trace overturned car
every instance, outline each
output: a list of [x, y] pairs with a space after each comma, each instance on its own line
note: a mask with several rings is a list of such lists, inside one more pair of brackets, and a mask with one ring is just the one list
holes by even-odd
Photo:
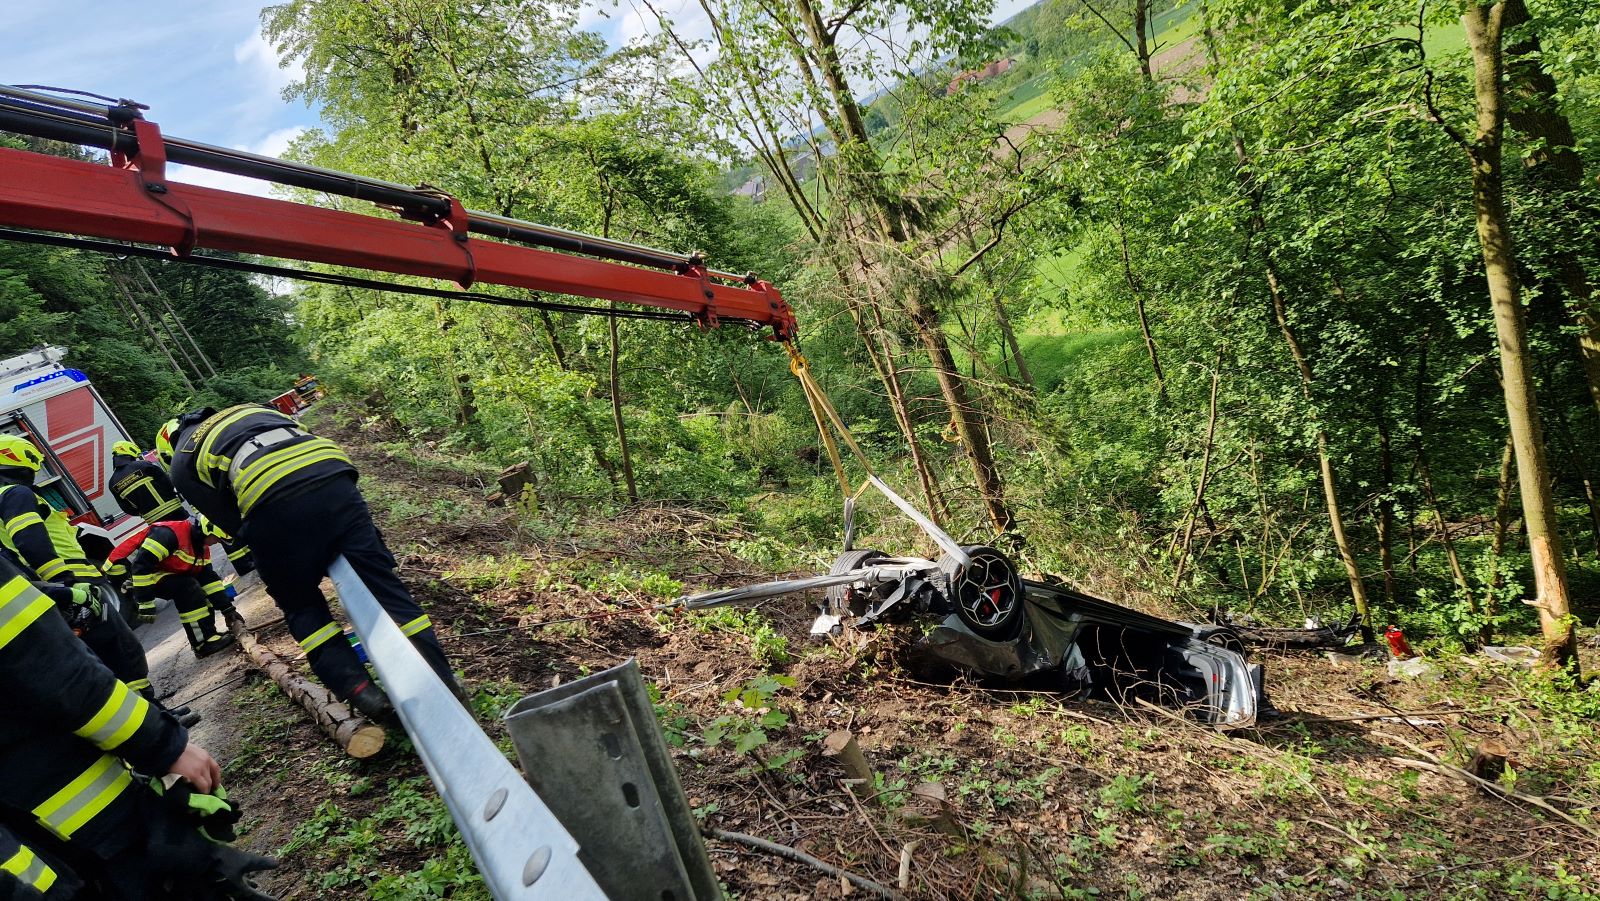
[[1245, 645], [1233, 627], [1169, 621], [1082, 594], [1060, 584], [1022, 578], [1014, 563], [999, 550], [985, 545], [963, 546], [873, 474], [866, 480], [943, 549], [938, 561], [853, 548], [855, 499], [845, 499], [844, 550], [826, 575], [711, 591], [674, 602], [691, 609], [742, 603], [826, 588], [824, 605], [811, 630], [815, 636], [886, 622], [936, 620], [912, 651], [925, 661], [947, 664], [978, 674], [1012, 680], [1055, 673], [1064, 693], [1125, 703], [1140, 700], [1183, 709], [1222, 728], [1248, 727], [1269, 710], [1262, 666], [1245, 661]]
[[815, 635], [882, 622], [933, 618], [938, 621], [912, 649], [921, 661], [949, 664], [974, 673], [1009, 679], [1055, 673], [1064, 692], [1081, 697], [1094, 696], [1130, 704], [1135, 698], [1188, 710], [1221, 727], [1250, 726], [1266, 705], [1262, 666], [1248, 663], [1237, 635], [1227, 627], [1173, 622], [1085, 595], [1062, 585], [1021, 578], [1013, 562], [991, 546], [965, 546], [936, 560], [897, 558], [871, 550], [852, 550], [838, 557], [828, 577], [841, 580], [828, 587], [823, 610], [811, 629]]

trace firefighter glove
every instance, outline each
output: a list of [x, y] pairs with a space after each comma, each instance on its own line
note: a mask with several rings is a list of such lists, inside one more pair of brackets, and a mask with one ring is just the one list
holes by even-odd
[[211, 872], [216, 875], [226, 897], [240, 901], [278, 901], [275, 897], [259, 890], [249, 880], [250, 874], [275, 868], [279, 865], [275, 859], [249, 853], [227, 845], [217, 845], [214, 849]]
[[[189, 782], [180, 779], [169, 787], [157, 788], [157, 793], [162, 795], [173, 810], [180, 811], [196, 824], [201, 834], [211, 841], [219, 843], [231, 842], [236, 839], [235, 826], [242, 815], [236, 802], [230, 802], [225, 788], [219, 785], [211, 794], [197, 792]], [[154, 785], [160, 785], [162, 781], [156, 780]]]

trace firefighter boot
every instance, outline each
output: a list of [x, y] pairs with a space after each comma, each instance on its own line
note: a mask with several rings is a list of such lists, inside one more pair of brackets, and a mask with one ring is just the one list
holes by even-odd
[[194, 621], [185, 624], [192, 650], [197, 658], [203, 659], [225, 649], [233, 644], [236, 639], [232, 634], [219, 634], [215, 625], [213, 611], [208, 606], [199, 612], [204, 614]]
[[369, 679], [358, 684], [347, 699], [350, 705], [369, 719], [380, 721], [394, 721], [395, 711], [385, 692]]

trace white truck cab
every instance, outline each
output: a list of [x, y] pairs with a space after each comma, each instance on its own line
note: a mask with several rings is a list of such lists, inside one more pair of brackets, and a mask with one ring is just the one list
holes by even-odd
[[27, 436], [45, 452], [45, 462], [34, 485], [54, 508], [67, 512], [71, 522], [90, 534], [101, 532], [114, 543], [144, 524], [140, 518], [125, 515], [108, 489], [112, 471], [111, 445], [130, 436], [83, 372], [60, 364], [66, 352], [61, 347], [43, 346], [0, 362], [0, 432]]

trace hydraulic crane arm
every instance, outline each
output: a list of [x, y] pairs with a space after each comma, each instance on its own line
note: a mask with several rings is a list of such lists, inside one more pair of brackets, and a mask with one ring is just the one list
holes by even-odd
[[[729, 319], [771, 328], [774, 339], [791, 339], [796, 331], [795, 315], [774, 286], [760, 279], [709, 269], [697, 255], [681, 255], [466, 209], [449, 195], [163, 136], [131, 103], [96, 106], [0, 85], [0, 129], [108, 150], [111, 166], [0, 147], [0, 226], [170, 247], [179, 258], [203, 248], [452, 281], [463, 288], [486, 283], [686, 312], [707, 327]], [[369, 201], [400, 214], [398, 220], [168, 181], [166, 166], [171, 161]]]

